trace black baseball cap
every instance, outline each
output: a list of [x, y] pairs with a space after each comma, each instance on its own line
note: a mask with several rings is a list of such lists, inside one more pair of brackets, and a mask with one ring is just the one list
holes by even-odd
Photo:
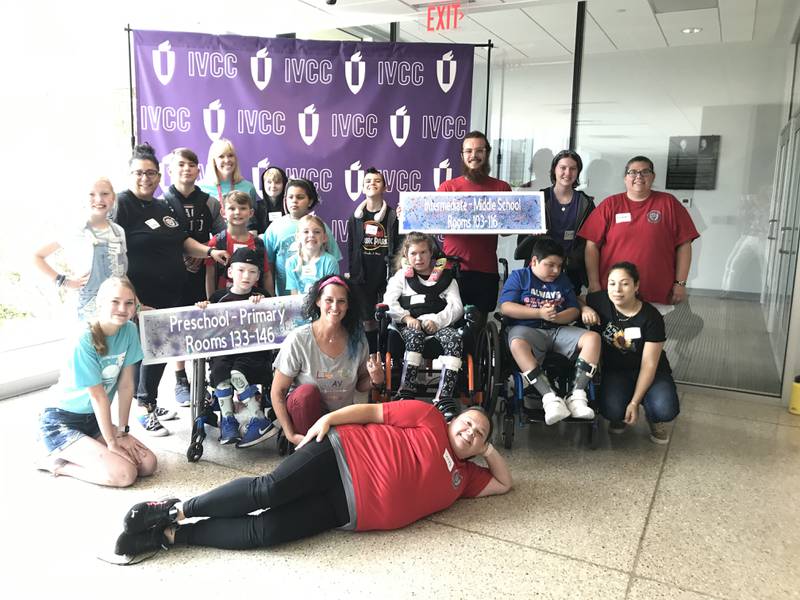
[[259, 271], [263, 271], [263, 257], [255, 250], [245, 247], [241, 247], [234, 251], [230, 259], [230, 264], [239, 263], [245, 263], [254, 265], [258, 267]]

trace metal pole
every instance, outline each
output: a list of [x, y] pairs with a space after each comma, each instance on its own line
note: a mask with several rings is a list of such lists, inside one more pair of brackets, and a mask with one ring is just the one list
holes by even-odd
[[391, 22], [390, 25], [389, 36], [389, 40], [392, 44], [398, 41], [399, 33], [399, 22]]
[[134, 123], [135, 115], [133, 85], [132, 55], [131, 42], [131, 33], [132, 31], [129, 24], [128, 24], [125, 29], [128, 39], [128, 55], [129, 77], [129, 92], [130, 112], [131, 122], [130, 120], [131, 132], [131, 150], [135, 147], [136, 140], [135, 133], [135, 127]]
[[487, 45], [487, 66], [486, 89], [485, 124], [484, 129], [484, 133], [488, 138], [489, 116], [490, 87], [491, 63], [491, 54], [493, 45], [491, 39], [489, 39]]
[[586, 1], [582, 0], [577, 5], [576, 29], [573, 68], [572, 91], [570, 123], [569, 149], [575, 150], [577, 143], [577, 126], [579, 107], [584, 35], [585, 29]]

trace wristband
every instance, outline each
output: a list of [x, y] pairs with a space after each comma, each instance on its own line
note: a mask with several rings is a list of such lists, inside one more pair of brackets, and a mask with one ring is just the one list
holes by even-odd
[[207, 256], [210, 257], [211, 257], [212, 253], [214, 249], [213, 247], [209, 247], [207, 251]]
[[116, 437], [118, 438], [127, 436], [130, 430], [130, 429], [129, 425], [127, 425], [123, 427], [117, 427], [117, 433]]
[[58, 287], [62, 287], [64, 284], [67, 278], [67, 276], [63, 274], [57, 274], [57, 275], [54, 281], [55, 281], [55, 285]]
[[686, 287], [687, 283], [687, 280], [675, 280], [673, 285], [677, 285], [682, 287]]

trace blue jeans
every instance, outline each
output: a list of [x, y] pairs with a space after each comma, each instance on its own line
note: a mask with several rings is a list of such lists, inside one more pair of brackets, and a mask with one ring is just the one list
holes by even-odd
[[62, 450], [82, 437], [87, 436], [97, 439], [101, 434], [97, 420], [94, 413], [75, 413], [57, 408], [46, 408], [41, 414], [39, 423], [40, 437], [47, 450], [48, 454]]
[[[626, 408], [633, 396], [639, 371], [603, 370], [602, 375], [601, 391], [599, 399], [600, 413], [610, 421], [623, 421]], [[680, 411], [676, 387], [672, 376], [666, 373], [656, 372], [653, 382], [643, 398], [642, 402], [648, 421], [653, 423], [664, 422], [669, 422], [675, 419]]]

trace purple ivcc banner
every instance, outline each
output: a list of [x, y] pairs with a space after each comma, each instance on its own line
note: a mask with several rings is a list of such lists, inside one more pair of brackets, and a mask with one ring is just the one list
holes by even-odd
[[[442, 181], [460, 173], [460, 141], [469, 130], [473, 64], [473, 45], [348, 42], [330, 42], [155, 31], [134, 31], [137, 110], [137, 140], [151, 142], [163, 162], [174, 147], [185, 146], [193, 149], [204, 163], [211, 143], [220, 138], [230, 139], [236, 148], [242, 173], [260, 191], [259, 176], [270, 165], [283, 167], [290, 177], [307, 177], [316, 184], [322, 201], [316, 211], [330, 226], [345, 255], [346, 222], [360, 198], [364, 171], [372, 165], [383, 171], [387, 185], [387, 201], [396, 206], [398, 191], [434, 191]], [[170, 186], [169, 176], [163, 163], [162, 189]]]

